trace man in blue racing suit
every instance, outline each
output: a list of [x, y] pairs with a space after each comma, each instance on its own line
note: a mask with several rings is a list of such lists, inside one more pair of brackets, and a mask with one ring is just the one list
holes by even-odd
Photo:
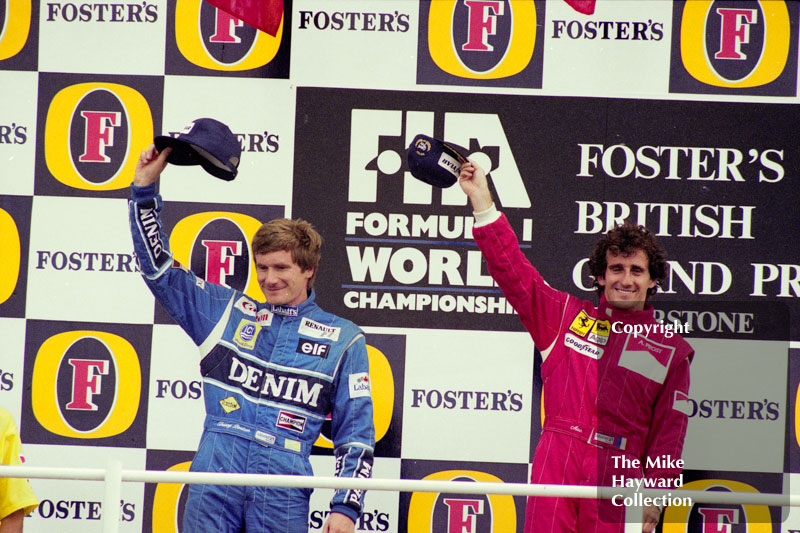
[[[152, 144], [138, 159], [128, 211], [132, 235], [143, 278], [159, 302], [200, 349], [206, 418], [200, 444], [191, 466], [191, 471], [313, 475], [308, 457], [326, 418], [330, 413], [337, 477], [371, 477], [374, 442], [373, 412], [364, 334], [352, 323], [320, 309], [314, 302], [313, 281], [320, 255], [321, 237], [306, 221], [278, 219], [263, 225], [253, 238], [252, 247], [259, 285], [267, 301], [262, 304], [235, 290], [203, 281], [172, 258], [159, 216], [163, 204], [155, 184], [166, 164], [169, 147], [158, 153]], [[310, 489], [270, 487], [219, 486], [191, 484], [184, 514], [183, 532], [238, 532], [307, 533]], [[363, 506], [363, 490], [337, 490], [331, 502], [331, 512], [323, 528], [323, 533], [352, 533]]]

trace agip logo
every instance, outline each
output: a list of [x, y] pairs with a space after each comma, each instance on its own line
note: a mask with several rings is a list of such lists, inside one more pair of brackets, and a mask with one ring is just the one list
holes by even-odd
[[40, 98], [37, 140], [44, 147], [43, 154], [37, 154], [36, 192], [44, 194], [73, 195], [91, 193], [101, 193], [112, 196], [127, 196], [127, 188], [131, 183], [139, 151], [152, 142], [156, 119], [160, 124], [160, 108], [150, 108], [161, 100], [161, 81], [147, 81], [125, 78], [126, 83], [118, 83], [112, 80], [75, 81], [76, 76], [41, 74], [39, 86], [43, 96]]
[[543, 25], [536, 22], [544, 19], [544, 2], [532, 2], [525, 0], [436, 0], [421, 2], [420, 11], [417, 82], [427, 84], [478, 85], [538, 88], [542, 86]]
[[146, 384], [149, 364], [143, 364], [139, 354], [149, 350], [149, 328], [143, 326], [126, 328], [118, 327], [103, 329], [57, 328], [63, 331], [56, 331], [50, 322], [29, 321], [26, 362], [26, 381], [31, 384], [30, 397], [25, 397], [24, 416], [32, 416], [25, 422], [26, 438], [32, 442], [47, 443], [85, 444], [99, 441], [109, 445], [144, 446], [144, 436]]
[[169, 24], [174, 26], [174, 42], [168, 39], [166, 74], [214, 75], [288, 78], [288, 44], [290, 23], [291, 3], [285, 1], [284, 17], [276, 35], [272, 36], [248, 25], [234, 16], [202, 0], [178, 0], [169, 6]]
[[782, 1], [693, 1], [675, 4], [673, 18], [673, 43], [670, 78], [670, 92], [711, 94], [752, 94], [772, 96], [792, 96], [796, 94], [797, 52], [797, 9]]

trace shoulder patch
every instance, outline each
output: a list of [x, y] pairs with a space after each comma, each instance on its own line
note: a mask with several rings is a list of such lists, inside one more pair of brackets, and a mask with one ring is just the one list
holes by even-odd
[[581, 310], [574, 318], [569, 328], [570, 331], [581, 337], [585, 337], [592, 328], [596, 320], [588, 315], [584, 310]]
[[236, 302], [235, 307], [245, 314], [252, 316], [256, 316], [257, 310], [256, 304], [245, 296], [241, 296]]
[[371, 388], [368, 373], [356, 373], [349, 375], [349, 392], [350, 398], [367, 397], [371, 397]]

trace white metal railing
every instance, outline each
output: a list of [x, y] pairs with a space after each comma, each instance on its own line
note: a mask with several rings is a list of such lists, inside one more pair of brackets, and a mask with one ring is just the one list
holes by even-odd
[[[741, 505], [800, 506], [800, 494], [780, 494], [745, 492], [726, 492], [678, 489], [672, 491], [649, 489], [563, 485], [544, 485], [523, 483], [477, 482], [394, 479], [371, 479], [284, 475], [215, 473], [175, 471], [123, 470], [121, 460], [110, 460], [105, 468], [61, 468], [0, 465], [0, 478], [61, 479], [105, 481], [103, 505], [103, 533], [114, 533], [118, 531], [121, 482], [218, 484], [252, 486], [262, 485], [301, 488], [357, 489], [387, 491], [475, 494], [495, 494], [517, 496], [538, 496], [588, 498], [611, 498], [619, 494], [629, 497], [639, 493], [644, 497], [653, 498], [670, 494], [674, 497], [687, 498], [694, 502]], [[626, 506], [625, 532], [641, 532], [641, 505]]]

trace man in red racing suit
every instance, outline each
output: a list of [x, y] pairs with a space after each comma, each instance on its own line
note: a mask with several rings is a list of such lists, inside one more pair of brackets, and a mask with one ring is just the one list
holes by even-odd
[[[666, 273], [665, 255], [647, 229], [630, 224], [614, 228], [600, 240], [589, 263], [601, 296], [599, 307], [549, 286], [519, 249], [518, 241], [506, 218], [494, 206], [484, 172], [471, 161], [463, 165], [459, 181], [474, 209], [476, 220], [473, 233], [493, 277], [518, 314], [542, 356], [543, 399], [545, 418], [532, 465], [531, 483], [543, 484], [622, 486], [644, 477], [643, 487], [674, 488], [681, 470], [675, 463], [681, 456], [688, 419], [689, 367], [694, 350], [671, 327], [655, 322], [653, 308], [645, 301]], [[622, 501], [551, 497], [529, 497], [527, 506], [525, 532], [621, 532], [624, 528], [624, 508]], [[656, 504], [643, 506], [643, 532], [654, 530], [662, 510]]]

